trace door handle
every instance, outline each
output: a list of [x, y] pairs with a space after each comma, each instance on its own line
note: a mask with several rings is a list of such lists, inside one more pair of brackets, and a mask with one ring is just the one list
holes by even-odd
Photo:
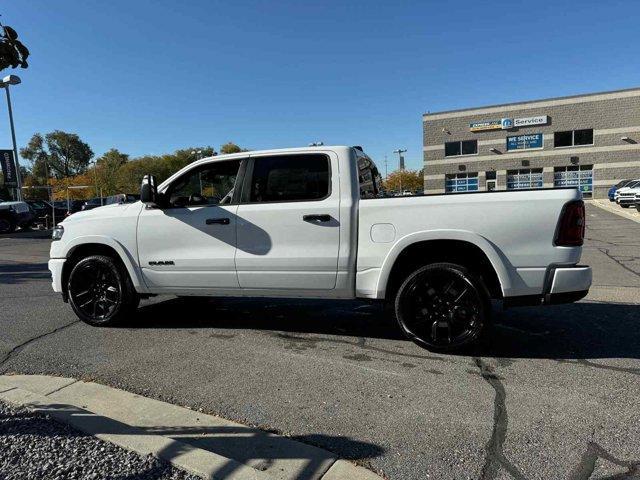
[[331, 216], [327, 214], [309, 214], [303, 216], [303, 220], [307, 222], [327, 222], [331, 221]]
[[210, 219], [206, 219], [206, 224], [209, 225], [216, 224], [227, 225], [231, 222], [229, 218], [208, 218]]

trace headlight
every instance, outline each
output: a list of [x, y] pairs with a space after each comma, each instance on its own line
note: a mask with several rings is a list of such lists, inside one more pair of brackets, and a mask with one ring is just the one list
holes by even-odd
[[64, 233], [64, 227], [60, 225], [56, 225], [58, 226], [55, 226], [52, 232], [52, 240], [60, 240], [62, 237]]

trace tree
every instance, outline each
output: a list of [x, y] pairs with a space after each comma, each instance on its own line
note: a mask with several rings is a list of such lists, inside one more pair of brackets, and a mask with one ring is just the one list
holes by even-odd
[[97, 159], [94, 171], [94, 179], [99, 193], [101, 188], [103, 195], [107, 196], [123, 192], [118, 192], [118, 171], [129, 159], [129, 155], [122, 153], [116, 149], [112, 148]]
[[401, 192], [405, 190], [415, 191], [423, 188], [424, 183], [424, 179], [419, 171], [409, 170], [399, 170], [390, 173], [384, 183], [385, 190], [389, 192], [394, 191]]
[[32, 162], [32, 171], [39, 176], [44, 176], [44, 171], [47, 165], [50, 173], [57, 178], [72, 176], [85, 172], [90, 160], [94, 155], [89, 145], [82, 141], [78, 135], [56, 130], [43, 136], [38, 133], [34, 134], [27, 146], [20, 150], [20, 155]]
[[26, 60], [29, 55], [29, 51], [26, 46], [19, 41], [17, 32], [12, 28], [8, 26], [4, 26], [0, 24], [2, 31], [0, 35], [0, 70], [3, 70], [9, 67], [15, 68], [19, 66], [22, 68], [27, 68], [28, 64]]
[[249, 150], [243, 149], [236, 144], [232, 142], [227, 142], [221, 146], [220, 151], [221, 154], [228, 154], [237, 153]]

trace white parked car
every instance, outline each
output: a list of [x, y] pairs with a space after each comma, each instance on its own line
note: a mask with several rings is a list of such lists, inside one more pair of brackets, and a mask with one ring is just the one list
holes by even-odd
[[640, 178], [632, 182], [626, 186], [617, 190], [614, 195], [616, 203], [624, 208], [628, 208], [634, 205], [635, 201], [635, 195], [640, 192]]
[[153, 295], [279, 297], [349, 299], [360, 298], [390, 302], [403, 333], [424, 347], [439, 350], [454, 349], [477, 340], [491, 322], [491, 298], [503, 301], [505, 306], [550, 304], [576, 301], [587, 294], [592, 278], [591, 268], [580, 263], [585, 224], [584, 205], [579, 191], [572, 188], [379, 198], [380, 176], [375, 164], [359, 147], [325, 146], [249, 152], [205, 158], [187, 166], [156, 187], [154, 177], [144, 177], [139, 203], [112, 205], [70, 216], [54, 230], [49, 263], [55, 292], [60, 292], [82, 321], [98, 326], [126, 320], [141, 299]]

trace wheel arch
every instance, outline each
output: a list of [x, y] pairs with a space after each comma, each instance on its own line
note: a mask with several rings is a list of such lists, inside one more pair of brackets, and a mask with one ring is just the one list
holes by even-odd
[[67, 296], [67, 283], [68, 277], [77, 259], [92, 255], [104, 255], [109, 256], [119, 261], [125, 268], [137, 292], [142, 293], [147, 290], [132, 255], [117, 241], [108, 237], [100, 236], [89, 236], [87, 237], [80, 237], [67, 244], [64, 256], [67, 260], [64, 264], [62, 274], [62, 282], [63, 296]]
[[510, 287], [510, 277], [498, 251], [488, 240], [472, 232], [460, 230], [439, 230], [435, 231], [419, 232], [406, 236], [396, 243], [386, 256], [378, 278], [377, 291], [377, 298], [387, 298], [395, 292], [406, 275], [420, 266], [437, 262], [449, 262], [461, 264], [483, 277], [492, 298], [503, 298], [504, 294]]

